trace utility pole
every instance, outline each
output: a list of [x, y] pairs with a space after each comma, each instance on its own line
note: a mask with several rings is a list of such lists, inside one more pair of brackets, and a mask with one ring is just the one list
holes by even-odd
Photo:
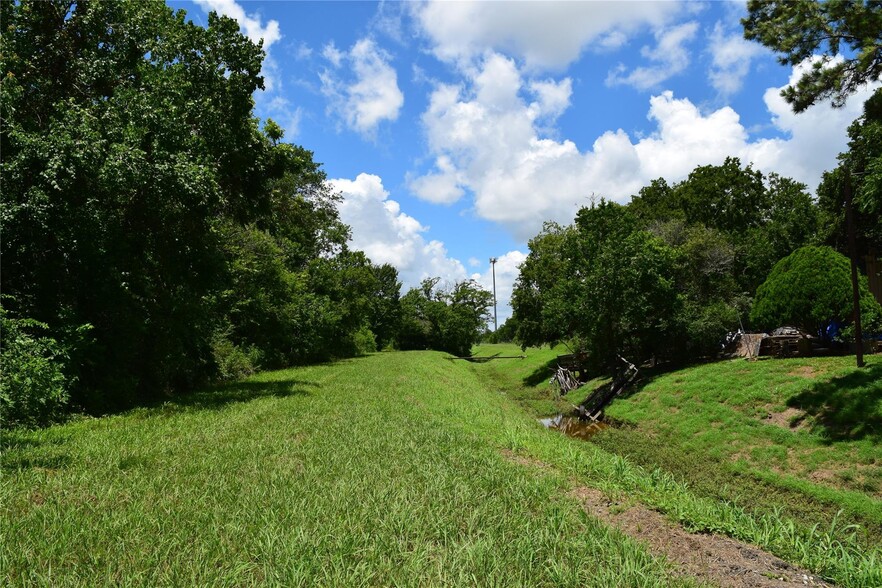
[[492, 271], [493, 296], [494, 318], [494, 332], [496, 332], [498, 328], [497, 321], [497, 307], [496, 294], [495, 271], [495, 263], [497, 262], [497, 258], [491, 256], [490, 260]]
[[863, 343], [861, 325], [860, 301], [859, 284], [857, 274], [857, 261], [854, 213], [852, 191], [850, 177], [850, 172], [846, 166], [844, 172], [844, 186], [843, 186], [846, 211], [849, 253], [851, 268], [851, 275], [853, 294], [853, 314], [855, 330], [856, 358], [857, 368], [864, 367], [863, 350]]

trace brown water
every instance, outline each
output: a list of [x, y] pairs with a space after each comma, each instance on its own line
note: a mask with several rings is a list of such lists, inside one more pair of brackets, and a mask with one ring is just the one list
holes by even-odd
[[578, 416], [558, 415], [557, 416], [539, 420], [547, 428], [557, 430], [571, 437], [587, 440], [597, 433], [610, 426], [605, 423], [592, 421], [588, 419], [582, 420]]

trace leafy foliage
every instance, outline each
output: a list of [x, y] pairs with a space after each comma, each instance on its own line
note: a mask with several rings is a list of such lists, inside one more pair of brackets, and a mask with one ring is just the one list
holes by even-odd
[[0, 429], [15, 426], [44, 426], [61, 418], [69, 398], [68, 389], [70, 382], [63, 369], [67, 356], [67, 350], [53, 338], [43, 335], [48, 328], [45, 324], [29, 319], [18, 319], [10, 317], [5, 309], [0, 308], [0, 362], [2, 366], [0, 373]]
[[777, 260], [816, 237], [819, 215], [804, 185], [776, 174], [764, 175], [730, 157], [721, 165], [698, 166], [684, 181], [671, 186], [661, 178], [640, 190], [627, 207], [605, 202], [580, 210], [572, 227], [549, 225], [530, 242], [530, 253], [523, 265], [512, 297], [518, 340], [525, 346], [569, 340], [590, 353], [597, 369], [608, 371], [615, 367], [617, 353], [639, 362], [651, 358], [674, 360], [715, 355], [725, 334], [742, 326], [749, 313], [750, 297]]
[[[783, 325], [794, 325], [816, 333], [826, 321], [835, 320], [842, 323], [852, 322], [852, 290], [849, 260], [829, 247], [808, 246], [799, 249], [777, 263], [767, 279], [758, 289], [756, 301], [751, 314], [752, 322], [766, 328], [772, 328]], [[878, 327], [882, 314], [882, 309], [869, 292], [866, 277], [861, 276], [860, 284], [862, 321], [868, 328]]]
[[401, 322], [399, 343], [402, 349], [436, 349], [460, 356], [470, 356], [472, 345], [478, 342], [482, 331], [489, 317], [489, 309], [492, 304], [492, 295], [472, 280], [456, 282], [451, 288], [438, 288], [439, 277], [423, 280], [420, 287], [411, 289], [401, 300]]
[[573, 323], [582, 345], [603, 369], [615, 369], [618, 354], [641, 360], [662, 352], [680, 302], [672, 280], [675, 257], [674, 251], [649, 232], [638, 229], [635, 219], [626, 207], [601, 201], [600, 205], [582, 209], [576, 216], [574, 237], [575, 253], [572, 259], [572, 272], [581, 279], [581, 288], [576, 288], [572, 300]]
[[347, 355], [370, 347], [366, 334], [378, 327], [385, 344], [393, 338], [398, 278], [393, 268], [376, 269], [363, 254], [346, 249], [349, 231], [337, 214], [338, 195], [332, 194], [324, 172], [307, 149], [281, 142], [285, 132], [274, 122], [254, 119], [252, 93], [262, 86], [262, 47], [243, 36], [234, 20], [211, 13], [204, 28], [158, 2], [75, 2], [57, 1], [3, 3], [0, 57], [5, 77], [0, 92], [0, 167], [4, 180], [0, 218], [5, 291], [13, 296], [10, 310], [46, 325], [51, 334], [73, 332], [81, 325], [92, 325], [89, 342], [70, 363], [75, 403], [96, 411], [128, 406], [216, 377], [233, 378], [259, 369]]
[[882, 166], [882, 90], [877, 90], [865, 104], [863, 115], [849, 127], [849, 150], [839, 156], [840, 165], [835, 169], [825, 173], [818, 189], [818, 207], [823, 220], [823, 241], [844, 254], [848, 252], [844, 192], [845, 173], [847, 169], [853, 196], [855, 219], [856, 247], [859, 258], [882, 245]]
[[389, 264], [384, 264], [379, 266], [372, 266], [372, 270], [375, 280], [375, 288], [369, 297], [370, 303], [369, 315], [370, 319], [370, 328], [375, 337], [375, 346], [378, 350], [394, 346], [397, 341], [399, 327], [401, 319], [400, 292], [401, 284], [398, 278], [397, 270]]
[[[820, 54], [821, 58], [813, 61], [810, 67], [795, 84], [786, 88], [782, 93], [795, 112], [801, 112], [817, 102], [831, 99], [834, 106], [842, 106], [847, 98], [863, 85], [882, 78], [882, 4], [874, 0], [840, 0], [825, 2], [804, 2], [752, 0], [748, 3], [749, 16], [742, 20], [745, 38], [758, 41], [779, 54], [779, 60], [782, 64], [795, 66]], [[839, 55], [850, 55], [845, 59], [835, 59]]]
[[211, 14], [206, 28], [185, 21], [183, 16], [158, 3], [73, 3], [59, 1], [4, 3], [4, 20], [10, 33], [3, 36], [2, 135], [4, 284], [16, 298], [19, 312], [54, 327], [68, 323], [93, 325], [92, 361], [81, 366], [81, 384], [100, 393], [113, 406], [197, 381], [205, 369], [213, 318], [206, 298], [221, 285], [223, 262], [219, 249], [216, 218], [247, 219], [266, 203], [266, 156], [270, 143], [261, 138], [251, 117], [251, 94], [260, 86], [261, 49], [240, 35], [236, 21]]
[[554, 343], [569, 338], [573, 331], [568, 302], [569, 281], [565, 279], [569, 271], [569, 259], [568, 250], [573, 228], [560, 226], [554, 223], [546, 223], [542, 231], [529, 242], [530, 253], [521, 266], [512, 297], [513, 317], [517, 324], [517, 338], [524, 346], [537, 346], [547, 342]]

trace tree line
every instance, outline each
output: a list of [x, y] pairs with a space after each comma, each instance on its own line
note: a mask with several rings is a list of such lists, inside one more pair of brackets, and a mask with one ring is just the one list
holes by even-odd
[[[775, 174], [764, 175], [732, 157], [722, 164], [697, 167], [686, 180], [670, 186], [662, 178], [643, 188], [626, 206], [602, 199], [579, 211], [573, 223], [567, 226], [549, 223], [529, 242], [530, 253], [522, 266], [512, 297], [515, 337], [524, 346], [567, 341], [590, 356], [594, 369], [601, 371], [615, 369], [619, 354], [632, 360], [682, 361], [715, 355], [727, 333], [738, 329], [765, 329], [792, 323], [799, 318], [770, 308], [761, 288], [779, 261], [806, 246], [835, 243], [840, 236], [832, 219], [841, 212], [826, 199], [815, 203], [802, 184]], [[824, 318], [846, 321], [850, 315], [851, 285], [847, 274], [848, 260], [831, 249], [836, 263], [827, 258], [827, 249], [813, 254], [819, 258], [808, 277], [842, 303]], [[867, 329], [879, 328], [880, 311], [862, 278]], [[784, 297], [803, 300], [811, 295], [791, 288]], [[835, 284], [826, 277], [835, 269]]]
[[260, 122], [254, 115], [253, 92], [263, 88], [261, 47], [240, 34], [238, 22], [211, 12], [203, 28], [159, 2], [77, 2], [57, 0], [0, 3], [2, 80], [0, 85], [3, 277], [0, 424], [43, 425], [71, 408], [99, 412], [150, 402], [210, 381], [244, 376], [256, 370], [348, 356], [390, 346], [445, 349], [460, 352], [477, 336], [490, 296], [470, 280], [449, 289], [419, 287], [401, 298], [397, 271], [391, 265], [379, 265], [348, 246], [349, 228], [341, 222], [325, 173], [307, 149], [283, 141], [284, 131], [271, 120]]

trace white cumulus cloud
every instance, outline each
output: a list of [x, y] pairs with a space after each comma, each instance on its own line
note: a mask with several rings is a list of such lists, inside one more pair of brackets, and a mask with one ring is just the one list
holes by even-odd
[[584, 50], [594, 43], [600, 51], [619, 47], [626, 42], [628, 35], [646, 26], [659, 27], [683, 9], [680, 3], [651, 1], [637, 2], [467, 2], [434, 1], [410, 5], [419, 28], [430, 43], [433, 54], [443, 61], [464, 65], [488, 51], [503, 51], [525, 61], [529, 69], [561, 69], [576, 60]]
[[473, 197], [473, 211], [480, 217], [505, 225], [520, 241], [535, 235], [545, 220], [570, 223], [577, 208], [588, 204], [593, 196], [624, 202], [654, 178], [663, 177], [672, 183], [683, 179], [698, 165], [719, 164], [728, 156], [735, 156], [765, 172], [774, 171], [806, 183], [811, 191], [816, 187], [824, 170], [835, 167], [837, 154], [846, 148], [848, 123], [861, 114], [861, 105], [876, 86], [860, 91], [840, 110], [821, 103], [795, 116], [779, 94], [781, 88], [769, 88], [764, 96], [771, 123], [781, 134], [779, 138], [753, 139], [743, 125], [737, 112], [729, 106], [705, 112], [686, 98], [677, 98], [668, 90], [650, 98], [647, 116], [653, 127], [651, 133], [636, 139], [621, 129], [606, 131], [585, 150], [572, 141], [547, 138], [543, 132], [533, 91], [512, 59], [491, 53], [474, 73], [459, 85], [436, 85], [422, 118], [429, 150], [437, 163], [435, 168], [411, 178], [410, 185], [416, 195], [431, 201], [450, 203], [468, 194]]
[[750, 70], [751, 62], [753, 58], [763, 53], [764, 49], [759, 43], [749, 42], [743, 38], [743, 33], [739, 30], [727, 31], [722, 22], [717, 22], [709, 38], [708, 50], [712, 58], [712, 66], [709, 71], [709, 81], [721, 96], [728, 97], [740, 91], [744, 81]]
[[[396, 70], [389, 63], [391, 57], [370, 38], [360, 39], [348, 52], [342, 52], [331, 44], [325, 47], [323, 53], [334, 68], [321, 73], [322, 92], [329, 100], [329, 110], [339, 116], [349, 128], [369, 138], [373, 138], [382, 121], [393, 121], [397, 119], [404, 102], [404, 95], [398, 87]], [[342, 71], [344, 64], [349, 66], [349, 71]]]
[[468, 275], [461, 261], [448, 257], [444, 243], [436, 240], [426, 240], [422, 234], [429, 229], [417, 220], [401, 211], [399, 203], [390, 199], [380, 177], [372, 174], [361, 173], [354, 179], [335, 179], [330, 181], [334, 190], [342, 193], [343, 199], [338, 208], [342, 221], [350, 226], [352, 234], [351, 244], [353, 248], [363, 251], [376, 264], [389, 263], [397, 269], [405, 289], [418, 285], [421, 280], [428, 277], [440, 277], [447, 282], [463, 279]]

